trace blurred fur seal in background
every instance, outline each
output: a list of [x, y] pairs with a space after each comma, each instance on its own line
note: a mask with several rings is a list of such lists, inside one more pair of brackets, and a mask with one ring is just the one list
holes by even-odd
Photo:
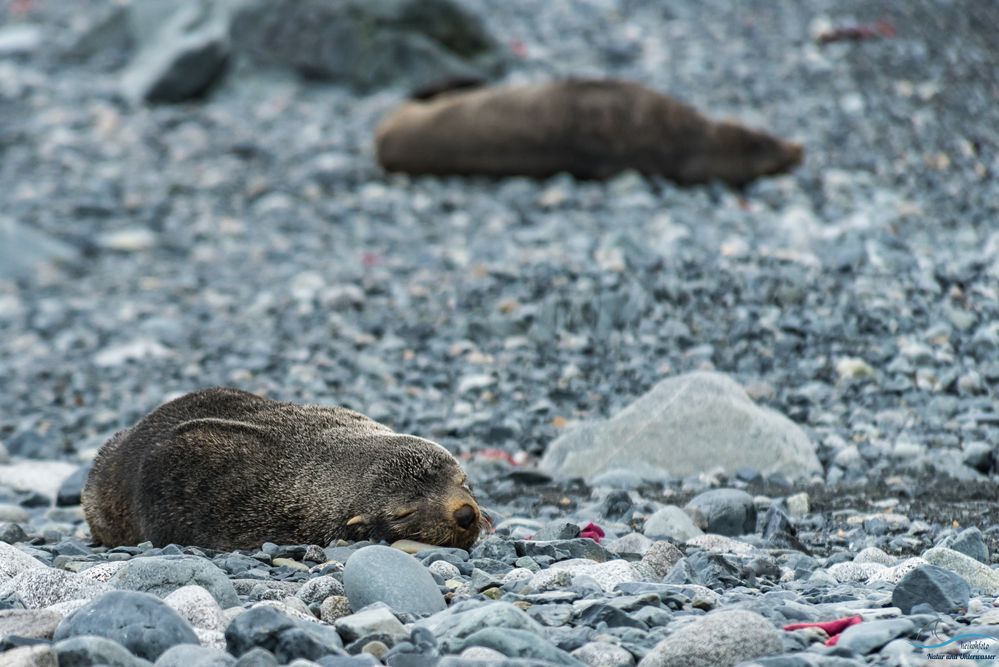
[[647, 175], [661, 175], [682, 184], [701, 183], [717, 179], [738, 187], [759, 177], [791, 170], [803, 160], [803, 147], [734, 123], [711, 121], [690, 106], [635, 83], [610, 80], [571, 80], [549, 83], [504, 87], [472, 87], [472, 81], [427, 88], [389, 114], [375, 132], [378, 162], [388, 171], [436, 175], [520, 175], [543, 178], [563, 171], [582, 178], [604, 179], [631, 168]]
[[174, 543], [224, 550], [259, 548], [263, 542], [327, 545], [335, 539], [392, 541], [406, 538], [437, 545], [468, 548], [476, 541], [483, 519], [465, 475], [454, 457], [444, 447], [422, 438], [400, 434], [366, 416], [341, 407], [304, 406], [270, 400], [236, 389], [214, 388], [185, 395], [154, 410], [135, 425], [115, 435], [100, 450], [83, 492], [82, 504], [94, 538], [108, 546], [131, 545], [147, 540], [158, 546]]

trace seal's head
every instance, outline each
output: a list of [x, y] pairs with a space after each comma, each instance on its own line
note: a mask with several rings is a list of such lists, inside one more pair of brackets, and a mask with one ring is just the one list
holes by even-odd
[[705, 146], [691, 160], [687, 167], [688, 175], [693, 180], [709, 180], [712, 176], [738, 188], [759, 177], [788, 171], [801, 163], [804, 157], [804, 148], [799, 144], [785, 141], [767, 133], [729, 122], [720, 122], [711, 126], [705, 138]]
[[371, 493], [367, 498], [359, 499], [358, 511], [346, 522], [356, 539], [384, 540], [390, 543], [403, 538], [431, 544], [467, 549], [475, 542], [486, 523], [474, 496], [466, 474], [452, 455], [440, 445], [414, 436], [395, 434], [379, 436], [392, 446], [391, 455], [373, 461], [364, 476]]

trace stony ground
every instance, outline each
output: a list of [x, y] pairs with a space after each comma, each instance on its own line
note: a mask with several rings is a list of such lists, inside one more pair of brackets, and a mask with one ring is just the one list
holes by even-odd
[[[996, 472], [999, 441], [999, 53], [994, 46], [999, 10], [989, 2], [810, 0], [776, 7], [771, 3], [605, 1], [489, 4], [486, 25], [515, 56], [511, 81], [593, 73], [631, 78], [680, 97], [717, 116], [731, 116], [804, 143], [807, 162], [795, 172], [736, 192], [717, 186], [687, 188], [626, 173], [608, 183], [386, 176], [373, 161], [374, 124], [405, 94], [401, 87], [366, 93], [246, 69], [201, 103], [139, 107], [120, 100], [117, 75], [129, 52], [112, 50], [85, 61], [66, 52], [106, 2], [5, 1], [0, 27], [36, 26], [42, 39], [22, 50], [0, 51], [0, 222], [14, 220], [54, 238], [67, 261], [21, 277], [0, 272], [0, 439], [11, 456], [45, 462], [3, 466], [2, 540], [20, 545], [0, 551], [0, 606], [35, 611], [0, 614], [0, 638], [18, 623], [70, 636], [62, 617], [84, 599], [160, 620], [165, 606], [108, 589], [173, 593], [177, 634], [238, 654], [263, 645], [280, 662], [362, 650], [400, 666], [468, 650], [563, 664], [690, 664], [692, 654], [719, 665], [767, 654], [798, 654], [767, 665], [923, 664], [911, 645], [966, 629], [999, 636], [999, 509]], [[402, 430], [434, 438], [462, 456], [498, 531], [469, 553], [438, 550], [419, 554], [409, 598], [341, 619], [378, 595], [378, 574], [397, 565], [377, 549], [342, 573], [348, 547], [267, 545], [258, 554], [215, 554], [178, 547], [93, 549], [70, 482], [59, 507], [48, 507], [60, 483], [113, 433], [172, 396], [210, 385], [233, 385], [280, 399], [348, 405]], [[727, 373], [748, 388], [751, 397], [796, 421], [816, 445], [823, 473], [797, 485], [781, 477], [697, 475], [653, 483], [627, 479], [567, 482], [534, 472], [533, 463], [569, 425], [613, 415], [663, 378], [703, 368]], [[830, 28], [886, 20], [895, 34], [862, 41], [816, 42]], [[822, 630], [782, 631], [784, 625], [856, 616], [865, 618], [833, 648]], [[693, 500], [712, 507], [702, 528], [746, 539], [700, 537], [669, 510]], [[105, 662], [119, 647], [52, 644], [19, 655], [97, 655]], [[600, 546], [577, 535], [591, 520], [607, 533]], [[132, 656], [155, 660], [163, 649], [125, 645]], [[942, 631], [920, 631], [940, 616]]]

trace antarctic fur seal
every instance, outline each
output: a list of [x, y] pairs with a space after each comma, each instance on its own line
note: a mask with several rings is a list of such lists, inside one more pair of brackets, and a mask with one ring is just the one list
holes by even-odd
[[388, 171], [436, 175], [520, 175], [543, 178], [564, 171], [581, 178], [604, 179], [631, 168], [648, 175], [658, 174], [685, 185], [718, 179], [738, 188], [760, 176], [785, 172], [803, 161], [803, 147], [731, 122], [713, 122], [690, 106], [635, 83], [613, 80], [567, 80], [556, 82], [505, 87], [468, 88], [467, 82], [451, 90], [428, 89], [387, 115], [376, 130], [377, 161]]
[[111, 547], [148, 541], [160, 546], [173, 543], [225, 550], [258, 548], [264, 542], [326, 545], [336, 539], [392, 541], [405, 538], [438, 545], [469, 548], [477, 538], [483, 519], [466, 477], [455, 458], [438, 443], [399, 433], [361, 414], [342, 407], [305, 406], [270, 400], [232, 388], [213, 388], [185, 395], [158, 408], [131, 427], [114, 435], [99, 451], [81, 499], [94, 539]]

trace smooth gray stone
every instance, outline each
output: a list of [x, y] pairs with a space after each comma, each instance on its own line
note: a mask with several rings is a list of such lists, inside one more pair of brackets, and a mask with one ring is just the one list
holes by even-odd
[[346, 563], [343, 575], [344, 588], [352, 609], [358, 610], [376, 602], [383, 602], [397, 612], [417, 614], [431, 614], [445, 609], [446, 603], [430, 572], [415, 558], [399, 550], [379, 545], [372, 545], [363, 548], [352, 554]]

